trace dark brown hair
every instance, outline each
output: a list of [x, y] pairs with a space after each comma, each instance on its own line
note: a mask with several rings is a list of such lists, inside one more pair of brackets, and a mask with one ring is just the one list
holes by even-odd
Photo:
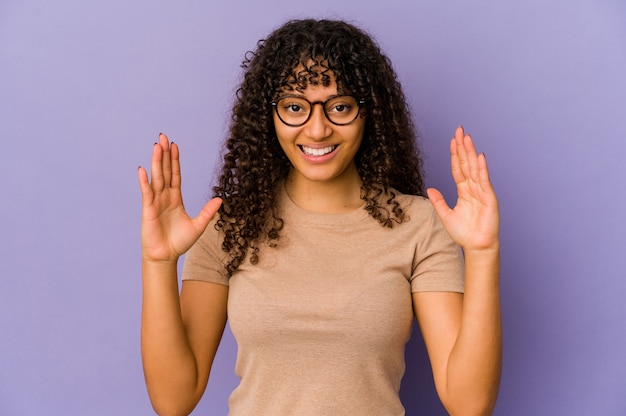
[[224, 199], [216, 227], [224, 232], [223, 250], [231, 256], [226, 268], [230, 275], [236, 270], [250, 249], [250, 262], [257, 263], [259, 254], [258, 241], [265, 239], [274, 246], [284, 223], [275, 210], [276, 185], [286, 178], [291, 165], [279, 144], [274, 128], [271, 104], [284, 89], [304, 89], [310, 83], [327, 85], [334, 80], [340, 93], [364, 100], [365, 130], [361, 146], [355, 157], [355, 162], [362, 181], [361, 197], [365, 202], [365, 209], [383, 226], [391, 227], [405, 218], [402, 208], [396, 200], [393, 189], [406, 194], [425, 195], [421, 169], [422, 164], [415, 140], [416, 136], [405, 97], [390, 62], [370, 36], [356, 26], [340, 21], [307, 19], [291, 21], [278, 28], [266, 39], [258, 42], [256, 50], [248, 52], [242, 65], [245, 70], [243, 81], [236, 95], [229, 135], [225, 144], [224, 164], [214, 194]]

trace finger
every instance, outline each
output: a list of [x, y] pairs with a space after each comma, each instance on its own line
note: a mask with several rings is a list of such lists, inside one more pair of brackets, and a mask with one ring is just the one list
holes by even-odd
[[160, 132], [159, 137], [159, 143], [163, 153], [162, 162], [163, 177], [164, 187], [169, 187], [171, 183], [172, 172], [171, 165], [171, 158], [170, 145], [168, 139], [166, 135]]
[[149, 182], [148, 175], [145, 169], [141, 165], [138, 169], [138, 178], [141, 191], [142, 195], [142, 205], [147, 206], [153, 199], [154, 194]]
[[214, 216], [218, 210], [222, 203], [222, 198], [213, 198], [206, 204], [196, 218], [192, 219], [199, 233], [203, 231]]
[[490, 179], [487, 163], [484, 153], [481, 153], [478, 157], [478, 169], [479, 181], [481, 189], [485, 192], [495, 195], [494, 189]]
[[163, 155], [162, 148], [159, 143], [155, 143], [153, 147], [151, 166], [151, 183], [152, 189], [156, 194], [162, 191], [164, 186], [162, 161]]
[[463, 145], [467, 159], [467, 164], [468, 168], [469, 176], [472, 180], [478, 183], [479, 182], [478, 165], [478, 156], [472, 139], [469, 134], [464, 136], [463, 141]]
[[465, 136], [464, 129], [461, 125], [456, 129], [454, 139], [456, 144], [457, 154], [459, 165], [460, 170], [464, 180], [470, 176], [469, 169], [468, 160], [468, 156], [465, 148], [464, 141]]
[[181, 175], [179, 155], [179, 148], [173, 141], [170, 146], [171, 156], [171, 179], [170, 186], [173, 188], [181, 188]]
[[457, 185], [465, 181], [466, 178], [461, 168], [460, 163], [458, 151], [458, 146], [456, 138], [453, 138], [450, 143], [451, 166], [451, 170], [452, 174], [454, 180]]

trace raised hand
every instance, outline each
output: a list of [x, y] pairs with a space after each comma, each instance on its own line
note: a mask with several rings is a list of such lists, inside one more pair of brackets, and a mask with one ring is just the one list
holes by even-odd
[[174, 261], [189, 249], [202, 233], [221, 205], [221, 199], [215, 198], [207, 203], [196, 218], [190, 218], [184, 208], [181, 191], [181, 177], [178, 145], [169, 142], [165, 134], [160, 134], [158, 143], [154, 145], [151, 164], [151, 183], [145, 169], [139, 166], [138, 177], [142, 195], [142, 218], [141, 233], [143, 256], [144, 260], [155, 261]]
[[432, 204], [449, 234], [465, 250], [479, 250], [497, 248], [499, 243], [499, 216], [498, 201], [489, 178], [487, 164], [484, 154], [478, 155], [470, 136], [465, 134], [462, 126], [458, 126], [450, 145], [452, 175], [457, 186], [458, 198], [455, 208], [450, 208], [439, 191], [433, 188], [426, 190]]

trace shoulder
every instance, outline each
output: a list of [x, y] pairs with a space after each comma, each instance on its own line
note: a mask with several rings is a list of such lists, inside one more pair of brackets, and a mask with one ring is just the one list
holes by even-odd
[[222, 250], [222, 245], [224, 238], [223, 232], [217, 230], [216, 225], [218, 214], [211, 221], [199, 238], [185, 255], [182, 280], [195, 280], [208, 281], [228, 285], [228, 275], [224, 267], [227, 259], [227, 253]]
[[404, 214], [409, 216], [408, 220], [420, 222], [429, 221], [433, 216], [435, 212], [431, 202], [426, 197], [408, 194], [404, 194], [392, 188], [381, 196], [381, 203], [388, 205], [393, 203], [394, 201], [398, 203]]

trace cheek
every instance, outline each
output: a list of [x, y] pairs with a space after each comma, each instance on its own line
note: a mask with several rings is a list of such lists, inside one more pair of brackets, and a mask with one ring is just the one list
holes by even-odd
[[274, 131], [281, 145], [285, 142], [291, 141], [290, 136], [293, 135], [291, 131], [286, 128], [287, 126], [283, 125], [277, 117], [275, 112], [273, 116], [274, 124]]
[[295, 140], [295, 136], [293, 133], [277, 127], [275, 131], [279, 146], [285, 156], [289, 159], [292, 160], [297, 149], [294, 145]]
[[361, 147], [363, 140], [365, 129], [364, 123], [362, 123], [362, 124], [358, 126], [357, 132], [355, 134], [355, 142], [357, 149]]
[[285, 150], [288, 145], [293, 141], [290, 137], [289, 135], [285, 134], [286, 133], [279, 128], [277, 128], [275, 132], [279, 143], [281, 147]]

